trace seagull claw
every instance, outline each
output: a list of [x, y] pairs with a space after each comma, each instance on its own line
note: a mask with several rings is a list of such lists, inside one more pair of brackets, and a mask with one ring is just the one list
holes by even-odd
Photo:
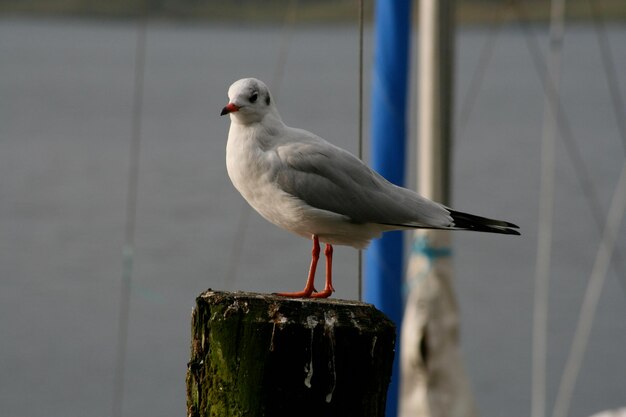
[[331, 296], [334, 291], [334, 288], [330, 287], [332, 288], [325, 288], [323, 291], [314, 293], [309, 297], [314, 298], [327, 298]]
[[272, 293], [275, 295], [283, 297], [292, 298], [308, 298], [315, 297], [320, 293], [313, 294], [314, 289], [306, 289], [306, 287], [303, 291], [295, 292], [290, 292]]

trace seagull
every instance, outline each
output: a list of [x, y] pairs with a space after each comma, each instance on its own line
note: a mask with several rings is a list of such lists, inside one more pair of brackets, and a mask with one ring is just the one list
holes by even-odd
[[[233, 83], [228, 90], [228, 102], [219, 115], [229, 115], [231, 121], [226, 149], [226, 161], [228, 174], [234, 186], [248, 203], [263, 217], [273, 224], [313, 241], [312, 257], [305, 287], [302, 291], [278, 293], [277, 295], [296, 298], [328, 298], [334, 291], [332, 280], [332, 265], [333, 245], [344, 245], [362, 249], [384, 232], [394, 230], [421, 229], [465, 230], [514, 235], [519, 235], [518, 226], [509, 222], [491, 219], [457, 211], [421, 196], [413, 191], [393, 184], [371, 169], [354, 155], [307, 131], [287, 126], [283, 123], [267, 85], [256, 78], [244, 78]], [[324, 290], [318, 292], [314, 286], [315, 273], [320, 253], [320, 242], [325, 243], [326, 277]]]

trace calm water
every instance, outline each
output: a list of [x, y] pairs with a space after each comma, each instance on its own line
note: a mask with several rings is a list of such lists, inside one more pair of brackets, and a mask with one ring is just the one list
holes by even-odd
[[[101, 416], [110, 414], [119, 297], [136, 28], [133, 23], [0, 20], [0, 408], [5, 416]], [[253, 75], [272, 84], [285, 122], [311, 130], [341, 146], [356, 151], [356, 29], [352, 27], [305, 27], [292, 33], [282, 78], [276, 64], [283, 42], [283, 30], [271, 27], [187, 26], [155, 24], [149, 25], [137, 232], [124, 412], [129, 416], [182, 416], [185, 405], [184, 375], [188, 358], [189, 317], [195, 296], [208, 287], [266, 292], [301, 289], [308, 263], [309, 242], [275, 228], [251, 213], [233, 278], [227, 281], [244, 204], [227, 178], [223, 157], [229, 121], [218, 116], [231, 81]], [[481, 416], [527, 416], [530, 409], [530, 365], [532, 290], [537, 226], [542, 90], [521, 32], [511, 26], [500, 32], [469, 122], [460, 128], [454, 153], [454, 207], [517, 222], [523, 227], [521, 239], [459, 232], [455, 239], [457, 285], [463, 318], [463, 350]], [[562, 142], [558, 144], [555, 234], [550, 314], [548, 401], [552, 405], [597, 247], [599, 235]], [[624, 156], [611, 107], [593, 28], [578, 26], [568, 30], [563, 59], [563, 92], [566, 112], [605, 211], [608, 206]], [[570, 415], [578, 417], [626, 404], [626, 295], [613, 269], [605, 286]], [[463, 99], [489, 30], [474, 28], [459, 32], [457, 92]], [[356, 298], [356, 252], [349, 248], [338, 248], [336, 255], [336, 297]], [[623, 96], [626, 92], [626, 27], [610, 27], [610, 35]], [[622, 225], [619, 246], [624, 254], [626, 228]], [[368, 30], [366, 57], [371, 57], [371, 34]]]

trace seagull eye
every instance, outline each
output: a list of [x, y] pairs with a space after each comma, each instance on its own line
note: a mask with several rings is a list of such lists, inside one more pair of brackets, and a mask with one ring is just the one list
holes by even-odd
[[250, 96], [249, 100], [251, 103], [255, 103], [257, 101], [258, 97], [258, 93], [256, 92], [255, 92]]

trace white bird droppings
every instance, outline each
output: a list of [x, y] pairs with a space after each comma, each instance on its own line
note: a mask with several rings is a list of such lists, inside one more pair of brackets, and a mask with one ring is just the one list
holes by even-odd
[[377, 340], [377, 336], [374, 336], [372, 340], [371, 352], [371, 357], [374, 358], [374, 353]]
[[328, 366], [329, 373], [332, 375], [332, 384], [329, 392], [326, 396], [325, 400], [328, 404], [332, 401], [332, 397], [336, 386], [336, 375], [335, 362], [334, 349], [335, 345], [334, 332], [334, 328], [337, 321], [337, 316], [335, 311], [330, 310], [324, 313], [324, 317], [325, 323], [324, 327], [325, 335], [328, 337], [330, 345], [331, 355], [329, 359]]
[[305, 364], [304, 370], [306, 374], [304, 381], [304, 385], [308, 388], [311, 388], [311, 379], [313, 375], [313, 346], [314, 330], [316, 326], [317, 326], [319, 322], [315, 316], [307, 316], [307, 323], [306, 327], [311, 330], [310, 347], [310, 359], [309, 363]]

